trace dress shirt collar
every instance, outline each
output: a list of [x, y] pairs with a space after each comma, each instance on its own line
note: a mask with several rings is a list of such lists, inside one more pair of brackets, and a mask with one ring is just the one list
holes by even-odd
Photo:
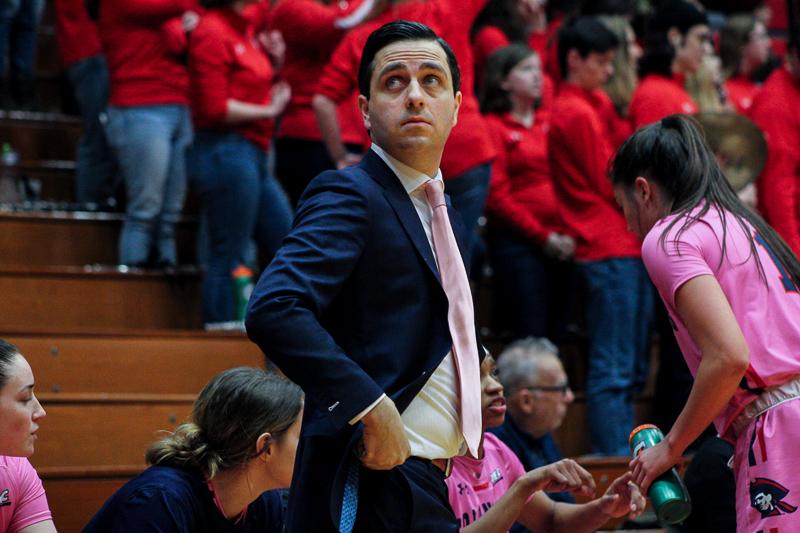
[[371, 148], [389, 167], [393, 171], [400, 181], [407, 193], [410, 194], [417, 189], [432, 179], [437, 180], [442, 180], [442, 174], [440, 169], [437, 169], [436, 175], [432, 177], [405, 164], [392, 157], [376, 144], [372, 142]]

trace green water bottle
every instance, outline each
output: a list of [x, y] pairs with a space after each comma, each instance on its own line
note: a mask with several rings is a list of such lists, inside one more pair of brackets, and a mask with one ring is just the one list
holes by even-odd
[[[681, 522], [687, 518], [691, 511], [691, 502], [687, 489], [674, 467], [655, 479], [648, 491], [648, 496], [652, 503], [659, 522], [662, 526], [671, 525]], [[652, 447], [662, 441], [664, 436], [660, 429], [654, 425], [646, 424], [635, 428], [630, 434], [629, 443], [633, 458], [637, 456], [643, 449]]]
[[240, 265], [232, 271], [232, 278], [234, 297], [234, 304], [235, 320], [240, 321], [244, 320], [249, 299], [254, 287], [253, 282], [253, 272], [244, 265]]

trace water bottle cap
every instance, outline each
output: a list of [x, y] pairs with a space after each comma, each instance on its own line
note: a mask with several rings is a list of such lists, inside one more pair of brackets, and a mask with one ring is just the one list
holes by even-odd
[[253, 273], [249, 268], [243, 265], [239, 265], [239, 266], [235, 268], [232, 272], [232, 277], [252, 277]]
[[633, 439], [636, 434], [643, 430], [650, 429], [660, 430], [659, 429], [656, 425], [650, 424], [643, 424], [633, 429], [629, 436], [629, 442]]

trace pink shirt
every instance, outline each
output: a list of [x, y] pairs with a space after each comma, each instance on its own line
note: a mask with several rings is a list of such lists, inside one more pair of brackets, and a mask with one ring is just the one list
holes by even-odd
[[525, 470], [517, 457], [505, 444], [492, 434], [487, 432], [484, 436], [484, 458], [480, 460], [465, 456], [455, 457], [451, 474], [446, 480], [450, 503], [459, 523], [459, 528], [463, 528], [476, 521], [502, 497], [511, 486], [515, 480], [525, 474]]
[[720, 215], [713, 207], [698, 221], [693, 223], [675, 240], [682, 223], [678, 222], [670, 231], [662, 247], [660, 237], [668, 222], [675, 217], [669, 216], [658, 222], [645, 238], [642, 247], [642, 257], [649, 273], [670, 315], [676, 337], [692, 374], [696, 374], [702, 356], [676, 311], [674, 298], [677, 290], [687, 281], [700, 275], [711, 275], [716, 278], [729, 302], [749, 348], [750, 363], [745, 375], [747, 389], [740, 387], [723, 411], [715, 420], [716, 429], [724, 436], [731, 423], [744, 407], [756, 397], [764, 387], [779, 385], [800, 374], [800, 294], [781, 267], [777, 266], [766, 247], [766, 242], [756, 235], [756, 250], [764, 271], [766, 282], [760, 277], [757, 265], [752, 257], [746, 234], [733, 216], [726, 212], [727, 231], [725, 256], [722, 255], [721, 240], [723, 234]]
[[26, 458], [18, 457], [0, 456], [0, 531], [7, 533], [14, 533], [32, 525], [52, 518], [48, 505], [43, 485], [34, 468]]

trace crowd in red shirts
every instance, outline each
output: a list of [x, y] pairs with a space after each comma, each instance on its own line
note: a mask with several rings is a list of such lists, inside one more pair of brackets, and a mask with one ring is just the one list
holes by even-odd
[[[486, 244], [498, 294], [496, 330], [510, 337], [549, 336], [560, 340], [571, 312], [563, 310], [578, 280], [588, 287], [590, 312], [614, 315], [618, 297], [601, 288], [592, 308], [592, 285], [606, 275], [638, 279], [638, 271], [600, 272], [629, 260], [638, 265], [639, 245], [618, 210], [606, 172], [612, 154], [633, 130], [674, 113], [735, 112], [749, 116], [763, 131], [769, 148], [766, 166], [757, 184], [759, 210], [796, 252], [800, 252], [800, 70], [795, 46], [785, 46], [786, 34], [771, 44], [767, 29], [788, 28], [782, 2], [770, 1], [751, 12], [710, 17], [700, 5], [686, 0], [654, 1], [649, 16], [637, 12], [633, 1], [578, 2], [533, 0], [107, 0], [98, 2], [79, 0], [56, 0], [59, 47], [84, 118], [84, 135], [78, 155], [77, 198], [105, 204], [121, 182], [126, 197], [126, 220], [120, 242], [120, 263], [144, 267], [177, 265], [173, 234], [188, 186], [198, 188], [209, 251], [204, 296], [205, 323], [235, 320], [229, 274], [240, 264], [255, 263], [250, 242], [256, 241], [268, 258], [290, 226], [291, 212], [309, 181], [324, 170], [356, 163], [370, 143], [357, 108], [357, 74], [362, 46], [370, 32], [390, 20], [409, 19], [429, 25], [452, 46], [461, 66], [463, 101], [441, 165], [451, 199], [471, 229], [486, 215], [488, 230], [471, 244], [478, 257]], [[647, 365], [637, 361], [628, 376], [602, 377], [627, 395], [641, 385]], [[581, 40], [588, 23], [605, 29]], [[590, 345], [600, 341], [592, 337], [592, 317], [586, 317]], [[616, 442], [598, 452], [615, 453], [621, 444]], [[595, 38], [607, 32], [605, 45]]]

